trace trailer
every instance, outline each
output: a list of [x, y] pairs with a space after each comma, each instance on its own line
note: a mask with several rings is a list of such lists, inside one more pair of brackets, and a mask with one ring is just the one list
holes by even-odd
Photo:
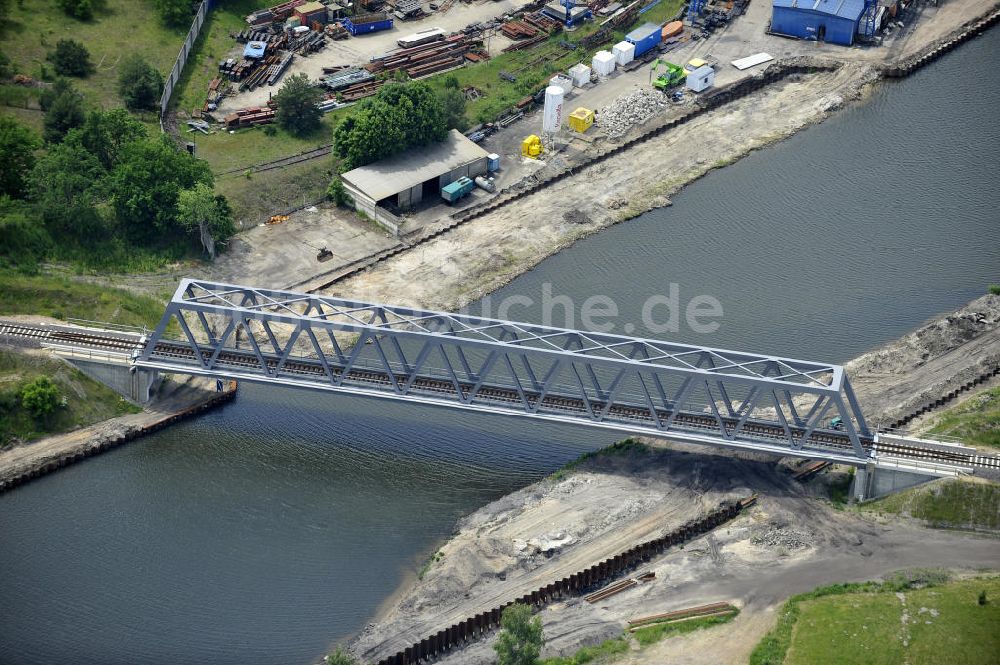
[[474, 181], [467, 177], [463, 176], [452, 182], [441, 189], [441, 195], [444, 200], [450, 204], [453, 204], [471, 192], [474, 187]]

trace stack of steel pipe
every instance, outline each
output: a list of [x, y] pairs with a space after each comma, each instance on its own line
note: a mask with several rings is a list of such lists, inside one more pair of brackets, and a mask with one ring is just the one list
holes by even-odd
[[481, 46], [480, 41], [467, 38], [461, 35], [454, 35], [443, 40], [405, 49], [399, 49], [373, 59], [365, 68], [372, 73], [405, 71], [410, 78], [416, 78], [462, 65], [468, 52]]

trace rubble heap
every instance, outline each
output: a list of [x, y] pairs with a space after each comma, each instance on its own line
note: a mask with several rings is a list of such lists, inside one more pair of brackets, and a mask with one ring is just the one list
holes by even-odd
[[595, 121], [606, 133], [611, 138], [616, 138], [624, 135], [631, 127], [642, 123], [667, 106], [667, 101], [663, 94], [657, 91], [642, 89], [635, 92], [619, 97], [613, 101], [611, 105], [599, 113]]

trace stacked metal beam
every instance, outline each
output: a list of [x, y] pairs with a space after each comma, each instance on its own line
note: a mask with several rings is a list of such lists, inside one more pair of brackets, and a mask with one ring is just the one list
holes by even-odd
[[453, 35], [443, 40], [405, 49], [400, 49], [375, 58], [364, 68], [373, 74], [403, 71], [411, 78], [417, 78], [462, 65], [466, 55], [481, 46], [483, 42], [461, 35]]

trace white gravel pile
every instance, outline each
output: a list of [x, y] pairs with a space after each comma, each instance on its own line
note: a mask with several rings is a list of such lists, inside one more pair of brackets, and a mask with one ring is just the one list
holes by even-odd
[[667, 106], [667, 101], [663, 93], [653, 90], [641, 89], [635, 92], [615, 98], [611, 105], [602, 111], [596, 119], [596, 123], [603, 128], [609, 137], [616, 138], [625, 134], [631, 127], [642, 123]]

